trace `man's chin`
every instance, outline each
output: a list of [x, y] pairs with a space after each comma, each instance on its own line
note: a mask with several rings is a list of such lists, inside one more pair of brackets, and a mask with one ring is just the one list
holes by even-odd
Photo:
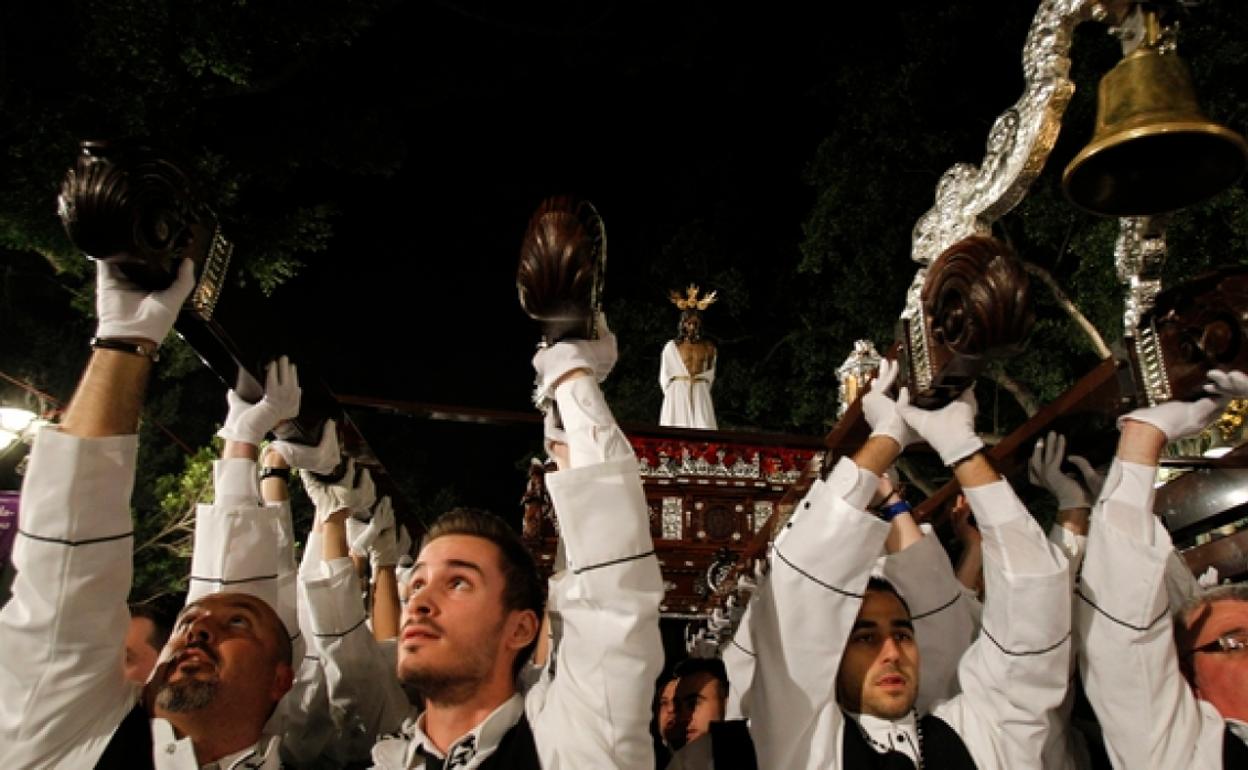
[[914, 698], [910, 697], [902, 698], [881, 698], [872, 703], [865, 712], [880, 719], [891, 720], [899, 719], [910, 713], [913, 708]]
[[[159, 686], [155, 691], [154, 706], [158, 713], [186, 713], [201, 710], [211, 705], [216, 698], [219, 688], [219, 683], [216, 679], [204, 680], [186, 678], [167, 682]], [[154, 683], [148, 687], [155, 687]]]

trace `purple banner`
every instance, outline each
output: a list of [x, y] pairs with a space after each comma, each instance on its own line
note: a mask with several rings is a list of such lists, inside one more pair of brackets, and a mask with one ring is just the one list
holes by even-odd
[[20, 494], [18, 491], [0, 491], [0, 564], [8, 561], [16, 534], [18, 525], [18, 514]]

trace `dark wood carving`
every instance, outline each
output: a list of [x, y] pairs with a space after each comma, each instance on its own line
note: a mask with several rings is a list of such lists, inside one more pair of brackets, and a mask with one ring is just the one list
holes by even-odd
[[591, 203], [566, 196], [556, 196], [543, 201], [531, 218], [522, 242], [516, 280], [521, 306], [528, 315], [541, 323], [544, 340], [550, 343], [566, 338], [590, 339], [595, 337], [594, 316], [600, 306], [606, 256], [606, 236], [603, 221]]
[[1210, 369], [1248, 370], [1248, 344], [1244, 343], [1248, 320], [1248, 267], [1230, 267], [1204, 274], [1158, 294], [1151, 310], [1144, 314], [1134, 336], [1130, 338], [1128, 348], [1134, 378], [1145, 402], [1157, 403], [1164, 396], [1184, 400], [1201, 397], [1207, 373]]
[[[926, 408], [940, 407], [971, 386], [990, 358], [1010, 356], [1021, 350], [1034, 322], [1028, 277], [1020, 261], [1004, 243], [990, 237], [972, 236], [956, 243], [941, 254], [928, 270], [921, 296], [926, 351], [911, 350], [911, 331], [904, 327], [899, 335], [904, 342], [902, 362], [914, 402]], [[929, 377], [921, 379], [919, 368], [924, 366]]]
[[[196, 263], [196, 284], [174, 327], [224, 384], [251, 402], [263, 397], [262, 376], [267, 364], [299, 341], [281, 338], [280, 327], [268, 314], [261, 297], [248, 295], [231, 280], [232, 245], [226, 240], [211, 209], [197, 192], [196, 185], [184, 168], [160, 150], [132, 140], [83, 141], [74, 164], [65, 177], [59, 200], [59, 214], [70, 240], [89, 257], [117, 265], [129, 279], [148, 290], [168, 287], [184, 257]], [[395, 485], [385, 478], [384, 469], [325, 383], [316, 376], [314, 361], [300, 360], [302, 394], [300, 415], [274, 431], [278, 438], [310, 444], [319, 442], [327, 418], [337, 420], [343, 452], [369, 468], [383, 493], [390, 494], [401, 517], [403, 506]], [[345, 468], [345, 461], [326, 478], [337, 481]], [[259, 327], [269, 330], [262, 338], [252, 332]]]

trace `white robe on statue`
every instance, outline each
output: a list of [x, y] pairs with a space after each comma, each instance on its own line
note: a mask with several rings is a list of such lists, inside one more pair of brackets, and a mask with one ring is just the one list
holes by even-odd
[[662, 353], [659, 380], [664, 396], [659, 425], [716, 430], [717, 424], [710, 393], [715, 374], [715, 361], [703, 373], [690, 377], [675, 342], [669, 339]]

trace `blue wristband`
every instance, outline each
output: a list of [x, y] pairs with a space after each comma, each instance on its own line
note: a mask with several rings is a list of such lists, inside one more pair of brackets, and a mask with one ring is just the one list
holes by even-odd
[[893, 504], [880, 508], [879, 511], [880, 518], [885, 521], [890, 521], [899, 514], [912, 512], [912, 508], [908, 502], [902, 500]]

